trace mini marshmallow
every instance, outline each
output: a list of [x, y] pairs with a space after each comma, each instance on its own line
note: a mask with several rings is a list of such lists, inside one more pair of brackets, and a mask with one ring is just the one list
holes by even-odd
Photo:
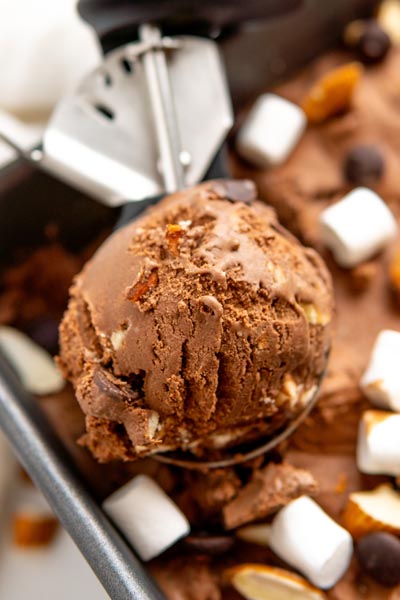
[[187, 535], [190, 530], [189, 522], [180, 510], [158, 485], [152, 479], [145, 475], [139, 475], [104, 501], [103, 506], [105, 511], [118, 526], [142, 559], [147, 561], [162, 553], [179, 539]]
[[304, 112], [300, 107], [285, 99], [273, 94], [264, 94], [258, 98], [250, 112], [237, 137], [237, 150], [242, 157], [259, 167], [274, 166], [283, 163], [288, 157], [298, 142], [306, 127], [307, 119]]
[[65, 382], [53, 359], [48, 352], [34, 342], [27, 336], [16, 329], [5, 326], [0, 326], [0, 347], [8, 360], [20, 378], [23, 386], [30, 393], [41, 395], [55, 393], [61, 390], [64, 386]]
[[400, 475], [400, 415], [383, 411], [370, 410], [363, 413], [359, 426], [357, 449], [357, 465], [359, 470], [364, 473], [371, 474], [378, 474], [396, 476]]
[[392, 330], [383, 330], [379, 334], [373, 347], [370, 360], [366, 370], [363, 375], [360, 382], [360, 387], [372, 404], [381, 408], [392, 410], [400, 412], [400, 385], [399, 368], [400, 346], [400, 332]]
[[342, 267], [351, 268], [370, 258], [381, 249], [397, 234], [397, 224], [391, 212], [382, 199], [370, 189], [364, 187], [360, 187], [355, 189], [338, 202], [323, 211], [320, 216], [321, 232], [323, 241], [331, 250], [337, 263]]
[[342, 576], [348, 567], [352, 558], [353, 548], [351, 535], [334, 521], [310, 498], [305, 495], [290, 503], [277, 514], [272, 523], [269, 542], [273, 551], [284, 560], [302, 573], [315, 585], [323, 589], [331, 588]]
[[24, 116], [24, 120], [35, 120], [50, 112], [58, 100], [75, 89], [83, 77], [101, 62], [101, 54], [99, 44], [93, 29], [79, 17], [75, 1], [32, 0], [2, 0], [1, 5], [0, 36], [2, 44], [0, 58], [0, 71], [2, 79], [1, 107], [15, 115]]

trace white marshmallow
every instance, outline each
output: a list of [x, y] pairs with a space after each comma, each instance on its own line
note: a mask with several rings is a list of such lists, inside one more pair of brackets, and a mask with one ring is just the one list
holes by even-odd
[[360, 420], [358, 436], [357, 451], [357, 465], [359, 470], [364, 473], [373, 474], [382, 474], [396, 476], [400, 475], [400, 415], [383, 411], [370, 410], [365, 412]]
[[163, 552], [181, 538], [187, 535], [190, 530], [190, 525], [186, 518], [176, 505], [152, 479], [145, 475], [139, 475], [104, 501], [103, 507], [106, 512], [121, 530], [141, 558], [146, 561], [151, 559]]
[[400, 412], [400, 385], [399, 368], [400, 346], [400, 332], [392, 330], [384, 330], [379, 333], [373, 348], [368, 366], [361, 379], [360, 386], [363, 392], [373, 405], [383, 408]]
[[26, 335], [16, 329], [5, 326], [0, 326], [0, 347], [11, 364], [19, 376], [25, 389], [31, 393], [41, 395], [55, 393], [61, 390], [66, 384], [52, 357], [42, 348], [34, 342]]
[[331, 250], [337, 263], [343, 267], [350, 268], [370, 258], [381, 249], [397, 234], [397, 224], [391, 212], [384, 202], [378, 195], [368, 188], [360, 187], [355, 189], [338, 202], [323, 211], [320, 216], [321, 232], [323, 241]]
[[315, 585], [323, 589], [331, 588], [341, 577], [349, 566], [353, 550], [352, 538], [348, 532], [329, 517], [313, 500], [306, 496], [302, 496], [290, 503], [277, 514], [272, 523], [269, 542], [271, 547], [275, 553], [303, 574]]
[[1, 0], [0, 37], [1, 41], [0, 68], [2, 87], [0, 98], [0, 107], [16, 115], [23, 115], [25, 119], [33, 120], [48, 113], [59, 99], [72, 91], [86, 74], [100, 63], [101, 55], [98, 41], [92, 28], [79, 17], [74, 0], [55, 1], [51, 0]]
[[288, 157], [298, 142], [306, 127], [307, 119], [304, 112], [300, 107], [285, 99], [273, 94], [264, 94], [258, 98], [247, 117], [245, 122], [239, 132], [237, 139], [237, 150], [242, 157], [259, 167], [274, 166], [283, 163]]

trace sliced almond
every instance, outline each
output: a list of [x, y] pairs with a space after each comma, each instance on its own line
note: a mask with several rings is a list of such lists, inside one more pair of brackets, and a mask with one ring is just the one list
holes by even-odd
[[260, 564], [242, 564], [227, 571], [227, 576], [232, 586], [248, 600], [322, 600], [327, 597], [318, 589], [301, 577], [291, 572], [278, 568]]
[[304, 312], [307, 320], [311, 325], [327, 325], [330, 321], [330, 316], [321, 313], [314, 304], [310, 303], [299, 303]]
[[352, 62], [340, 67], [336, 68], [328, 73], [316, 82], [309, 92], [303, 102], [302, 107], [310, 123], [320, 123], [344, 111], [349, 109], [355, 87], [359, 81], [363, 70], [362, 65], [356, 62]]
[[48, 352], [39, 346], [23, 333], [11, 327], [5, 326], [0, 326], [0, 346], [9, 362], [13, 367], [20, 378], [23, 385], [28, 392], [40, 395], [55, 393], [61, 390], [64, 386], [65, 382], [53, 359]]
[[255, 525], [250, 525], [242, 527], [236, 530], [235, 534], [239, 539], [248, 543], [252, 543], [263, 546], [269, 546], [269, 539], [271, 527], [269, 524], [257, 524]]
[[343, 523], [347, 530], [356, 538], [373, 531], [384, 531], [396, 534], [400, 534], [400, 493], [396, 491], [387, 484], [384, 484], [371, 491], [354, 492], [350, 496], [343, 515]]
[[157, 286], [158, 282], [158, 269], [153, 269], [148, 275], [142, 273], [139, 278], [132, 287], [127, 290], [127, 299], [133, 302], [138, 302], [148, 291]]
[[20, 512], [13, 515], [13, 524], [14, 542], [17, 546], [26, 548], [31, 547], [40, 547], [49, 545], [52, 541], [55, 535], [59, 525], [57, 520], [54, 516]]

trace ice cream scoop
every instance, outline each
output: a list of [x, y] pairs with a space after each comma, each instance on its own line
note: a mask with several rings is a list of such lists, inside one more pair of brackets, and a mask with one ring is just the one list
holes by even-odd
[[270, 436], [296, 420], [313, 399], [326, 363], [333, 306], [330, 278], [322, 260], [313, 250], [306, 249], [279, 224], [272, 209], [256, 200], [255, 186], [249, 181], [216, 180], [179, 192], [165, 199], [139, 219], [112, 235], [75, 280], [68, 309], [61, 326], [60, 364], [66, 377], [73, 383], [79, 403], [86, 416], [86, 434], [82, 440], [100, 462], [118, 459], [128, 460], [179, 449], [209, 460], [220, 449], [241, 446], [247, 442]]

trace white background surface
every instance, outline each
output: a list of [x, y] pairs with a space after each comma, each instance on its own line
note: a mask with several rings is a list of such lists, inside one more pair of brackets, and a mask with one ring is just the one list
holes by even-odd
[[[2, 494], [3, 505], [0, 511], [0, 600], [68, 600], [85, 598], [85, 600], [108, 600], [108, 596], [67, 533], [60, 527], [53, 542], [49, 546], [42, 548], [18, 548], [12, 540], [12, 515], [20, 506], [47, 506], [46, 502], [38, 498], [33, 486], [23, 481], [15, 465], [7, 488], [8, 494]], [[0, 462], [6, 460], [10, 462], [10, 456], [2, 444], [3, 448]]]
[[[75, 7], [77, 0], [0, 0], [0, 129], [26, 150], [31, 147], [39, 140], [45, 123], [58, 100], [75, 89], [84, 75], [91, 71], [100, 61], [101, 53], [97, 39], [90, 27], [80, 20]], [[15, 158], [15, 153], [0, 141], [0, 168]]]
[[110, 599], [69, 537], [64, 531], [60, 531], [55, 541], [48, 549], [40, 550], [27, 550], [19, 549], [12, 545], [8, 535], [4, 543], [0, 557], [0, 599], [5, 600], [70, 600], [74, 598], [89, 600], [103, 600]]

